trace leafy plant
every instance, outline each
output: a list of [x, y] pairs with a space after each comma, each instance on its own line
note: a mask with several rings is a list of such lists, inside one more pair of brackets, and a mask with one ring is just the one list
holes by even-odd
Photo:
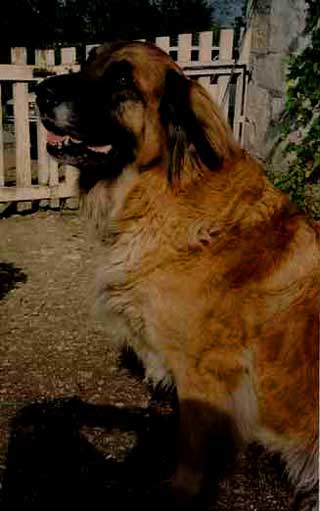
[[309, 8], [305, 32], [309, 39], [308, 45], [298, 54], [290, 58], [288, 64], [288, 76], [285, 118], [282, 128], [282, 139], [286, 141], [286, 151], [289, 156], [289, 168], [286, 174], [274, 180], [276, 186], [288, 193], [299, 206], [313, 215], [316, 219], [320, 219], [320, 203], [310, 206], [308, 202], [308, 190], [316, 184], [320, 184], [320, 3], [316, 0], [307, 0]]

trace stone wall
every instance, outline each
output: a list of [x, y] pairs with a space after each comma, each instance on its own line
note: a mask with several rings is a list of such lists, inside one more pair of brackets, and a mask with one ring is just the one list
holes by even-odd
[[248, 88], [246, 111], [247, 120], [244, 145], [257, 158], [265, 162], [270, 159], [270, 155], [278, 150], [277, 142], [279, 135], [279, 120], [284, 109], [286, 78], [286, 61], [289, 55], [306, 45], [306, 39], [303, 35], [306, 13], [306, 5], [304, 0], [257, 0], [252, 2], [249, 17], [249, 27], [251, 34], [250, 78]]

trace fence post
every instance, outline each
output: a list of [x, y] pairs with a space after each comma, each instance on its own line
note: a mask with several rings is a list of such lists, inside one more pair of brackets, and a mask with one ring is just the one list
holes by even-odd
[[[30, 143], [29, 118], [29, 107], [28, 84], [22, 83], [15, 83], [13, 86], [14, 108], [15, 130], [16, 152], [16, 181], [17, 187], [21, 187], [30, 186], [32, 181], [31, 174]], [[27, 52], [26, 48], [20, 47], [11, 48], [11, 60], [12, 64], [27, 64]], [[17, 210], [20, 212], [32, 209], [32, 202], [28, 201], [25, 201], [17, 204]]]
[[242, 64], [249, 64], [250, 56], [251, 42], [252, 34], [252, 30], [251, 26], [246, 27], [248, 28], [242, 30], [240, 37], [239, 59], [239, 63]]
[[[237, 123], [235, 126], [235, 134], [238, 138], [239, 142], [244, 145], [246, 138], [246, 128], [247, 124], [246, 115], [246, 106], [249, 77], [244, 67], [243, 74], [238, 78], [237, 90], [236, 105], [238, 109], [235, 113], [235, 120]], [[239, 63], [247, 66], [249, 65], [250, 57], [252, 33], [252, 28], [250, 23], [249, 25], [242, 33], [240, 39], [239, 59]], [[241, 107], [238, 105], [241, 104]]]
[[[38, 165], [37, 169], [38, 173], [38, 181], [39, 185], [48, 185], [50, 173], [50, 167], [56, 163], [54, 162], [50, 162], [51, 159], [47, 152], [46, 148], [46, 144], [47, 140], [46, 131], [39, 118], [37, 121], [37, 141], [38, 161]], [[35, 50], [35, 64], [41, 68], [45, 68], [50, 65], [54, 65], [55, 59], [54, 50]], [[48, 199], [44, 199], [40, 201], [40, 207], [47, 207], [49, 203]]]
[[[70, 47], [68, 48], [61, 48], [61, 64], [66, 65], [71, 65], [76, 63], [76, 47]], [[75, 168], [68, 165], [64, 165], [63, 167], [65, 174], [65, 181], [68, 187], [73, 188], [75, 183], [78, 179], [79, 171]], [[66, 206], [71, 209], [76, 209], [79, 205], [79, 201], [77, 197], [72, 197], [66, 200]]]
[[[233, 29], [222, 29], [220, 33], [219, 54], [219, 61], [227, 63], [230, 65], [232, 63], [233, 55], [233, 41], [234, 33]], [[231, 74], [227, 75], [221, 76], [218, 79], [218, 91], [219, 89], [218, 101], [224, 114], [226, 119], [228, 118], [229, 100], [229, 86], [231, 78]]]

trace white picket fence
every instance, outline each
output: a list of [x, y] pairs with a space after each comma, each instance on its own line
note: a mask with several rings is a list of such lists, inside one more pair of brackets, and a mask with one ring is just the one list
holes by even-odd
[[[0, 64], [0, 204], [18, 202], [18, 210], [30, 209], [33, 201], [39, 201], [43, 205], [49, 205], [54, 208], [58, 208], [62, 200], [69, 200], [77, 195], [76, 179], [77, 171], [71, 167], [58, 165], [46, 152], [46, 138], [44, 129], [36, 115], [29, 115], [32, 104], [32, 85], [46, 76], [79, 70], [79, 48], [61, 48], [58, 62], [55, 50], [35, 50], [33, 64], [27, 64], [27, 48], [12, 48], [11, 53], [11, 64]], [[231, 123], [236, 137], [241, 143], [243, 139], [245, 124], [245, 108], [247, 77], [247, 69], [250, 47], [250, 38], [248, 33], [242, 39], [241, 47], [238, 51], [238, 58], [235, 60], [234, 33], [233, 29], [222, 29], [220, 33], [219, 44], [214, 45], [213, 32], [202, 32], [196, 35], [188, 34], [181, 34], [174, 40], [168, 36], [156, 38], [155, 43], [174, 58], [184, 70], [187, 75], [198, 80], [209, 92], [216, 101], [222, 105], [225, 115]], [[12, 87], [12, 101], [1, 99], [3, 88], [7, 96], [8, 82]], [[83, 49], [87, 55], [94, 45], [88, 45]], [[8, 115], [8, 107], [11, 103], [13, 107], [12, 116]]]

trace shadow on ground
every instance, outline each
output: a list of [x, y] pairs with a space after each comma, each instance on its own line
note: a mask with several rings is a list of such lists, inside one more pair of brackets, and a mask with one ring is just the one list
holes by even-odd
[[[178, 403], [174, 389], [170, 392], [159, 389], [151, 393], [150, 407], [146, 408], [122, 408], [110, 405], [89, 404], [77, 397], [54, 399], [28, 404], [17, 413], [11, 423], [10, 433], [0, 506], [5, 511], [17, 509], [30, 510], [73, 509], [112, 510], [136, 509], [140, 511], [171, 511], [176, 509], [168, 481], [175, 468], [178, 424]], [[268, 511], [272, 510], [287, 511], [290, 507], [288, 489], [283, 478], [283, 467], [277, 458], [270, 458], [260, 446], [252, 445], [239, 459], [235, 466], [228, 468], [223, 476], [210, 490], [204, 501], [198, 500], [195, 510], [206, 509], [221, 511]], [[137, 377], [143, 376], [143, 368], [132, 350], [124, 349], [120, 364]], [[135, 440], [128, 445], [116, 435], [131, 433]], [[112, 451], [112, 445], [121, 447], [124, 457]], [[216, 460], [219, 453], [219, 446], [210, 458]], [[299, 511], [311, 511], [311, 507], [298, 507]], [[113, 443], [103, 442], [103, 438], [113, 439]]]
[[15, 267], [15, 265], [11, 263], [0, 262], [0, 300], [4, 298], [5, 295], [14, 288], [16, 287], [17, 283], [24, 283], [27, 281], [27, 277], [25, 273], [20, 269], [22, 268]]
[[[7, 459], [7, 467], [3, 483], [3, 499], [0, 509], [57, 509], [63, 506], [70, 509], [127, 509], [129, 506], [141, 510], [164, 508], [167, 495], [164, 480], [168, 477], [174, 462], [174, 435], [176, 420], [172, 414], [161, 413], [158, 409], [123, 409], [112, 406], [104, 406], [90, 405], [77, 398], [71, 398], [28, 405], [17, 414], [12, 423]], [[87, 439], [80, 429], [85, 426], [136, 432], [137, 443], [122, 462], [109, 459]]]

